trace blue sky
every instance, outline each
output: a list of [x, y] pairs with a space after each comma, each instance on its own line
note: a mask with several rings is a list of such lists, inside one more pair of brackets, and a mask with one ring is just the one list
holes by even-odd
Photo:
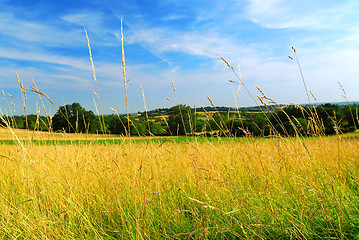
[[[95, 110], [93, 99], [97, 97], [90, 91], [95, 88], [84, 29], [85, 27], [89, 35], [102, 104], [105, 113], [110, 115], [112, 107], [121, 113], [125, 113], [125, 102], [121, 58], [120, 22], [123, 15], [129, 102], [130, 112], [145, 111], [140, 85], [143, 86], [148, 109], [167, 107], [180, 103], [192, 106], [198, 102], [205, 106], [209, 105], [207, 95], [219, 106], [235, 106], [233, 92], [237, 92], [239, 86], [228, 81], [236, 78], [220, 57], [224, 58], [237, 69], [240, 65], [242, 80], [253, 96], [260, 95], [255, 86], [259, 86], [267, 96], [281, 103], [307, 103], [307, 98], [297, 65], [287, 55], [293, 56], [291, 45], [296, 47], [308, 89], [312, 91], [319, 102], [331, 102], [344, 101], [338, 82], [342, 84], [350, 101], [359, 101], [359, 2], [355, 0], [291, 0], [185, 1], [112, 1], [106, 0], [38, 1], [0, 0], [0, 86], [5, 92], [11, 94], [14, 98], [7, 96], [16, 106], [11, 105], [18, 115], [23, 114], [20, 91], [16, 79], [17, 71], [26, 88], [31, 86], [30, 72], [39, 89], [47, 93], [58, 106], [77, 101], [87, 109]], [[256, 104], [242, 87], [237, 100], [239, 106], [252, 106]], [[28, 111], [34, 113], [41, 104], [35, 94], [28, 93]], [[9, 110], [6, 103], [2, 102], [0, 107], [4, 112]], [[47, 104], [53, 115], [57, 109]], [[176, 93], [172, 88], [171, 80], [176, 84]]]

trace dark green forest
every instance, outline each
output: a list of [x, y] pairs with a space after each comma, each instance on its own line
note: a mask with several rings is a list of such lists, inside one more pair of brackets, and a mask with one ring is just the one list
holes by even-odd
[[[73, 133], [107, 133], [125, 135], [154, 135], [158, 136], [199, 135], [238, 136], [258, 136], [263, 137], [273, 135], [291, 136], [298, 135], [305, 136], [328, 135], [351, 132], [358, 129], [358, 104], [347, 105], [327, 104], [313, 106], [273, 106], [242, 108], [238, 109], [225, 107], [215, 107], [193, 108], [183, 105], [179, 105], [168, 108], [157, 109], [147, 112], [141, 112], [131, 115], [128, 120], [126, 115], [113, 115], [97, 116], [92, 111], [84, 109], [78, 102], [60, 107], [53, 117], [48, 117], [35, 115], [4, 117], [12, 128]], [[130, 129], [128, 129], [128, 121], [130, 121]]]

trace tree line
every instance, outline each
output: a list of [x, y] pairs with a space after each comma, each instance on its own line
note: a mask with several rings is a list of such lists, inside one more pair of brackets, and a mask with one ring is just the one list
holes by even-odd
[[[53, 117], [47, 117], [35, 115], [4, 117], [10, 126], [17, 128], [46, 131], [64, 132], [71, 133], [77, 132], [86, 133], [107, 133], [127, 135], [170, 135], [174, 136], [183, 135], [200, 135], [241, 136], [266, 136], [277, 134], [288, 136], [301, 135], [308, 136], [324, 134], [328, 135], [358, 130], [358, 105], [345, 105], [327, 104], [316, 106], [297, 106], [275, 107], [271, 106], [264, 108], [241, 109], [208, 107], [200, 110], [183, 105], [174, 106], [168, 109], [153, 110], [150, 114], [140, 113], [136, 115], [132, 115], [128, 118], [124, 115], [108, 115], [101, 117], [96, 115], [91, 111], [84, 108], [77, 102], [60, 107]], [[128, 120], [130, 124], [130, 129], [128, 129]]]

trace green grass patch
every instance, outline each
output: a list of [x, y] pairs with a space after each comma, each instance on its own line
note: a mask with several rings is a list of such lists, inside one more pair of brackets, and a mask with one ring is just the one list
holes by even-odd
[[[132, 139], [120, 139], [98, 140], [20, 140], [21, 144], [30, 145], [28, 144], [35, 145], [89, 145], [93, 144], [106, 145], [113, 144], [118, 145], [132, 143], [159, 143], [157, 144], [166, 143], [191, 143], [196, 142], [200, 143], [213, 142], [225, 142], [232, 141], [236, 142], [237, 141], [246, 142], [256, 140], [266, 140], [263, 138], [255, 138], [235, 137], [231, 138], [227, 137], [223, 138], [219, 137], [195, 137], [191, 136], [187, 137], [183, 136], [177, 136], [179, 137], [163, 138], [154, 138]], [[16, 145], [20, 143], [16, 140], [0, 140], [0, 145]]]

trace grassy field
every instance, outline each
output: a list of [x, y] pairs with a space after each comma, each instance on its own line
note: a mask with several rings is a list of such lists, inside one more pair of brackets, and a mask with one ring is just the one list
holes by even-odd
[[[100, 140], [101, 136], [70, 135], [64, 136], [41, 133], [37, 140], [47, 140], [55, 136], [55, 145], [39, 145], [21, 141], [31, 139], [29, 132], [17, 132], [19, 141], [12, 145], [6, 144], [0, 145], [1, 176], [0, 181], [0, 239], [215, 239], [359, 239], [359, 144], [358, 133], [328, 137], [305, 138], [229, 139], [216, 141], [198, 138], [182, 139], [182, 141], [145, 141], [128, 140], [122, 144], [110, 144], [106, 142], [92, 142], [56, 144], [56, 141], [73, 140]], [[10, 131], [2, 129], [1, 139], [14, 140], [14, 135], [5, 136]], [[102, 140], [108, 137], [114, 140], [115, 136], [102, 136]]]

